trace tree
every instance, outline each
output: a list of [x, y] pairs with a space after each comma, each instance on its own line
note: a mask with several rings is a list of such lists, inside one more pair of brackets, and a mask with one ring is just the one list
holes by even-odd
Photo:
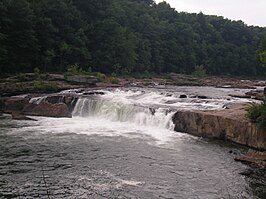
[[2, 1], [1, 3], [0, 1], [0, 73], [7, 72], [4, 70], [5, 65], [9, 62], [7, 62], [8, 58], [7, 41], [7, 35], [6, 26], [8, 22], [7, 13], [7, 8], [6, 1]]
[[265, 68], [266, 66], [266, 35], [265, 35], [260, 44], [258, 56], [259, 56], [259, 60]]
[[33, 12], [30, 7], [30, 4], [25, 0], [21, 0], [19, 1], [15, 0], [3, 1], [6, 2], [7, 13], [7, 17], [5, 29], [6, 33], [7, 54], [7, 59], [9, 67], [4, 69], [6, 72], [25, 71], [29, 71], [33, 69], [33, 66], [36, 60], [36, 54], [38, 51], [37, 41], [35, 35], [33, 19]]

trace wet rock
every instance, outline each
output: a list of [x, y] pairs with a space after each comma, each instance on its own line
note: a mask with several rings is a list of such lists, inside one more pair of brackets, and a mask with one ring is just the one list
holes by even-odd
[[235, 161], [238, 161], [247, 164], [255, 166], [261, 168], [266, 169], [266, 151], [256, 151], [251, 149], [243, 156], [235, 158]]
[[30, 118], [26, 116], [19, 112], [12, 112], [12, 119], [17, 120], [25, 120], [38, 121], [32, 118]]
[[199, 99], [208, 99], [208, 97], [206, 96], [202, 96], [200, 95], [196, 97]]
[[58, 118], [63, 117], [71, 117], [71, 113], [67, 105], [63, 103], [52, 104], [48, 102], [42, 102], [39, 104], [28, 104], [23, 108], [22, 113], [26, 115], [39, 116], [50, 117], [54, 117]]
[[245, 94], [245, 95], [253, 99], [259, 100], [263, 100], [265, 97], [264, 91], [262, 90], [252, 90], [254, 91], [250, 91], [246, 93]]
[[250, 99], [251, 97], [252, 96], [246, 95], [239, 95], [233, 94], [229, 94], [230, 97], [239, 98]]
[[67, 106], [70, 112], [72, 113], [72, 111], [73, 111], [78, 100], [78, 98], [73, 96], [65, 96], [63, 101]]
[[0, 112], [3, 112], [4, 108], [5, 101], [4, 98], [0, 98]]
[[99, 91], [93, 91], [89, 92], [86, 92], [82, 95], [103, 95], [106, 93]]
[[63, 103], [64, 99], [64, 96], [58, 95], [53, 95], [51, 96], [47, 96], [45, 99], [45, 101], [52, 104]]
[[9, 113], [11, 114], [13, 112], [21, 112], [23, 109], [25, 105], [29, 103], [29, 99], [25, 98], [17, 97], [13, 97], [11, 98], [7, 98], [4, 102], [4, 108], [3, 108], [5, 113]]
[[187, 98], [187, 95], [183, 95], [185, 94], [179, 96], [179, 98], [183, 98], [181, 99], [186, 98]]

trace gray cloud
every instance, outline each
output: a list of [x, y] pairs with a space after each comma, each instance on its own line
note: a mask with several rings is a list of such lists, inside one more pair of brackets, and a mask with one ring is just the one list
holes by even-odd
[[[205, 14], [216, 15], [221, 16], [234, 20], [240, 20], [244, 21], [247, 25], [256, 25], [266, 27], [266, 1], [264, 0], [208, 0], [165, 0], [178, 11], [182, 11], [192, 13], [199, 13], [201, 10]], [[158, 0], [155, 2], [160, 2], [164, 0]]]

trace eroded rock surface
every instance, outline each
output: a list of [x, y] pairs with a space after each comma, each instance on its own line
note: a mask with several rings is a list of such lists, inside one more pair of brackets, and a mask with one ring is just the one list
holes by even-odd
[[225, 139], [260, 150], [266, 150], [266, 130], [257, 128], [255, 124], [251, 124], [245, 117], [246, 104], [238, 104], [221, 111], [197, 111], [193, 112], [187, 111], [179, 111], [174, 115], [173, 119], [175, 126], [175, 131], [186, 132], [198, 136], [212, 138]]
[[68, 108], [66, 104], [62, 103], [53, 104], [48, 102], [41, 102], [40, 104], [36, 104], [30, 103], [28, 104], [23, 108], [22, 113], [26, 115], [38, 116], [51, 117], [59, 117], [57, 118], [64, 117], [71, 117], [71, 113]]

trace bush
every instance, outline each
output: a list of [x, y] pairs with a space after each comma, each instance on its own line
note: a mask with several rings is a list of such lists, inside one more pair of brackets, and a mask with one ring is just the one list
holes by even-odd
[[66, 72], [64, 74], [65, 76], [80, 75], [90, 75], [91, 73], [91, 68], [89, 68], [90, 71], [89, 72], [82, 70], [83, 69], [78, 66], [79, 65], [74, 64], [76, 65], [72, 65], [68, 67]]
[[110, 77], [110, 82], [113, 84], [119, 84], [119, 80], [115, 77]]
[[34, 90], [44, 92], [55, 92], [59, 90], [58, 86], [54, 83], [46, 83], [42, 81], [33, 81], [33, 86]]
[[206, 70], [203, 65], [199, 65], [195, 66], [195, 71], [191, 74], [194, 76], [199, 77], [203, 77], [207, 75]]
[[248, 119], [249, 118], [251, 122], [255, 123], [261, 128], [266, 128], [266, 101], [265, 101], [261, 104], [257, 104], [253, 103], [248, 107], [246, 115]]

